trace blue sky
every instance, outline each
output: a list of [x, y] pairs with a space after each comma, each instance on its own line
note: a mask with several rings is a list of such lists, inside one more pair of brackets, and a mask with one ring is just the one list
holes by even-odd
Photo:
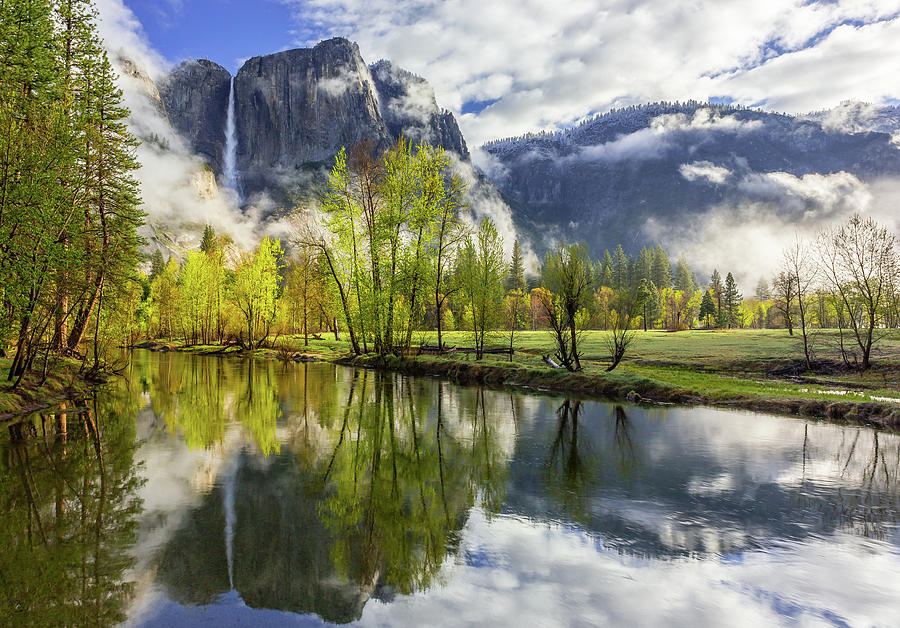
[[124, 0], [125, 5], [132, 11], [141, 23], [149, 43], [168, 60], [176, 62], [186, 58], [207, 58], [224, 66], [233, 73], [239, 68], [239, 60], [290, 47], [295, 38], [293, 34], [293, 12], [289, 6], [276, 0]]
[[662, 100], [714, 100], [796, 113], [832, 108], [846, 100], [895, 104], [900, 96], [900, 0], [695, 0], [689, 3], [666, 0], [489, 0], [121, 0], [96, 0], [103, 16], [111, 19], [107, 33], [123, 48], [144, 48], [145, 57], [163, 56], [171, 64], [186, 58], [208, 58], [235, 72], [244, 59], [293, 47], [309, 46], [331, 36], [345, 36], [357, 43], [366, 62], [388, 59], [428, 80], [440, 105], [455, 113], [470, 147], [501, 137], [571, 126], [594, 114], [613, 108]]

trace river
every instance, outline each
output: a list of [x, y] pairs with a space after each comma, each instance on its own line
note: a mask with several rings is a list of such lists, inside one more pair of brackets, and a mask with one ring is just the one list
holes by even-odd
[[302, 364], [138, 351], [123, 379], [89, 399], [35, 415], [0, 434], [0, 586], [0, 623], [37, 625], [226, 626], [412, 625], [573, 626], [895, 626], [900, 625], [900, 436], [865, 428], [709, 408], [647, 408], [518, 390], [494, 390], [320, 363]]

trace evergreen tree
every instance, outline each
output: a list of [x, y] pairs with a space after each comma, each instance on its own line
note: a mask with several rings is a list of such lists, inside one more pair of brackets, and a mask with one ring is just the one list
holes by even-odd
[[[78, 351], [89, 325], [93, 324], [94, 369], [100, 367], [99, 343], [109, 341], [109, 321], [116, 303], [127, 303], [139, 284], [137, 227], [142, 221], [136, 185], [131, 173], [138, 167], [134, 157], [135, 141], [123, 124], [128, 111], [123, 109], [113, 70], [96, 34], [96, 11], [88, 0], [66, 0], [52, 4], [47, 0], [21, 0], [2, 3], [0, 26], [0, 243], [0, 345], [16, 336], [16, 355], [7, 377], [17, 385], [32, 364], [41, 347], [45, 347], [44, 375], [50, 351]], [[109, 296], [104, 307], [104, 290]]]
[[640, 285], [643, 280], [649, 282], [653, 282], [653, 268], [654, 252], [652, 248], [643, 247], [640, 252], [635, 262], [633, 282]]
[[741, 321], [740, 312], [740, 308], [742, 296], [739, 292], [735, 281], [730, 271], [726, 277], [722, 300], [722, 305], [719, 314], [724, 327], [734, 327], [739, 325]]
[[713, 299], [711, 290], [705, 290], [702, 299], [699, 314], [700, 319], [706, 321], [706, 326], [711, 328], [712, 319], [716, 317], [717, 311], [716, 305]]
[[723, 294], [724, 292], [724, 288], [721, 277], [717, 269], [714, 269], [710, 279], [709, 288], [712, 292], [716, 303], [716, 310], [717, 322], [721, 315]]
[[526, 285], [525, 279], [524, 264], [518, 238], [514, 242], [511, 261], [509, 269], [509, 275], [505, 283], [505, 287], [507, 291], [512, 291], [516, 290], [524, 292]]
[[165, 267], [165, 261], [163, 257], [161, 249], [156, 249], [151, 257], [151, 266], [149, 278], [151, 282], [162, 272]]
[[604, 250], [604, 253], [602, 257], [601, 268], [598, 279], [597, 288], [604, 286], [613, 287], [613, 259], [608, 250]]
[[210, 225], [206, 225], [202, 237], [200, 245], [200, 250], [205, 253], [207, 253], [218, 247], [218, 240], [213, 229]]
[[658, 291], [651, 281], [645, 278], [642, 278], [640, 284], [638, 291], [637, 304], [641, 312], [643, 323], [643, 329], [646, 333], [648, 326], [652, 324], [652, 316], [654, 309], [654, 302], [658, 297]]
[[657, 245], [654, 254], [652, 269], [652, 282], [661, 290], [671, 287], [672, 283], [671, 268], [671, 264], [667, 254], [661, 245]]
[[139, 167], [134, 152], [138, 143], [125, 126], [128, 110], [121, 105], [122, 94], [115, 82], [115, 73], [104, 50], [97, 57], [93, 80], [88, 81], [88, 88], [85, 97], [90, 124], [88, 132], [89, 175], [88, 184], [91, 195], [91, 205], [85, 215], [83, 229], [87, 238], [88, 265], [86, 269], [89, 280], [88, 296], [81, 307], [76, 310], [68, 342], [68, 351], [76, 351], [82, 339], [89, 319], [108, 281], [115, 283], [128, 280], [139, 259], [138, 248], [141, 242], [136, 230], [143, 222], [144, 215], [139, 206], [140, 202], [138, 184], [132, 173]]
[[697, 282], [695, 276], [691, 271], [684, 255], [682, 254], [677, 262], [674, 283], [675, 289], [691, 294], [697, 290]]
[[612, 265], [611, 269], [612, 273], [613, 289], [620, 290], [629, 286], [629, 261], [621, 245], [618, 245], [613, 256]]
[[758, 282], [755, 291], [755, 298], [760, 301], [765, 301], [771, 298], [771, 291], [768, 283], [765, 278], [761, 277]]

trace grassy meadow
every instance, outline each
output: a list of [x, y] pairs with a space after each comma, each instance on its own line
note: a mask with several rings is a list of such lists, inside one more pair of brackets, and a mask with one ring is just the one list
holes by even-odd
[[[639, 331], [622, 364], [611, 373], [604, 372], [607, 366], [606, 331], [587, 331], [582, 341], [584, 375], [604, 380], [620, 389], [633, 385], [638, 389], [656, 388], [717, 403], [743, 398], [770, 399], [811, 399], [816, 400], [900, 403], [900, 332], [893, 331], [876, 345], [873, 368], [864, 372], [844, 367], [840, 356], [838, 332], [831, 330], [817, 331], [812, 340], [816, 359], [823, 367], [814, 372], [783, 373], [786, 367], [802, 365], [802, 342], [798, 334], [791, 336], [784, 330], [696, 330], [674, 333], [662, 331]], [[552, 337], [545, 331], [516, 332], [514, 341], [515, 353], [511, 361], [504, 355], [488, 355], [478, 363], [487, 367], [553, 372], [540, 357], [553, 352]], [[272, 342], [283, 355], [296, 352], [327, 360], [337, 360], [349, 353], [348, 343], [334, 340], [331, 334], [322, 334], [322, 340], [311, 339], [307, 347], [298, 336], [282, 336]], [[458, 353], [447, 356], [419, 356], [417, 361], [475, 363], [473, 354]], [[471, 346], [471, 332], [444, 332], [444, 344], [463, 348]], [[436, 344], [436, 332], [421, 332], [413, 340], [418, 344]], [[496, 332], [487, 344], [496, 348], [508, 346], [508, 335]], [[280, 352], [268, 348], [260, 353], [272, 355]], [[849, 339], [845, 333], [845, 344], [852, 349]], [[560, 378], [570, 374], [560, 371]]]

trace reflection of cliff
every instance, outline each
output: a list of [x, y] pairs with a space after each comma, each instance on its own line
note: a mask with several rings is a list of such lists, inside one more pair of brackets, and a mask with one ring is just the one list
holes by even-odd
[[[367, 598], [428, 589], [448, 553], [455, 551], [470, 508], [479, 500], [490, 512], [503, 502], [509, 451], [498, 445], [510, 430], [490, 417], [484, 391], [457, 388], [453, 405], [467, 411], [449, 413], [445, 407], [450, 387], [432, 382], [422, 389], [417, 382], [379, 373], [340, 370], [324, 365], [293, 381], [309, 393], [304, 401], [296, 388], [288, 395], [280, 453], [263, 456], [263, 448], [248, 448], [222, 467], [234, 465], [233, 587], [248, 606], [301, 613], [314, 612], [329, 621], [346, 622], [359, 618]], [[216, 486], [189, 515], [162, 552], [157, 578], [174, 600], [191, 605], [207, 604], [229, 590], [224, 482], [221, 475]], [[283, 373], [266, 382], [287, 382]], [[328, 381], [327, 391], [318, 384]]]
[[[248, 606], [297, 612], [315, 612], [328, 621], [343, 622], [358, 618], [368, 596], [363, 589], [339, 581], [327, 551], [331, 542], [318, 519], [316, 495], [303, 490], [291, 456], [283, 454], [256, 465], [253, 457], [241, 453], [234, 486], [236, 519], [234, 527], [234, 588]], [[217, 486], [190, 515], [163, 551], [158, 572], [158, 580], [166, 586], [171, 598], [183, 604], [200, 605], [209, 603], [230, 589], [226, 552], [225, 519], [222, 488]]]

